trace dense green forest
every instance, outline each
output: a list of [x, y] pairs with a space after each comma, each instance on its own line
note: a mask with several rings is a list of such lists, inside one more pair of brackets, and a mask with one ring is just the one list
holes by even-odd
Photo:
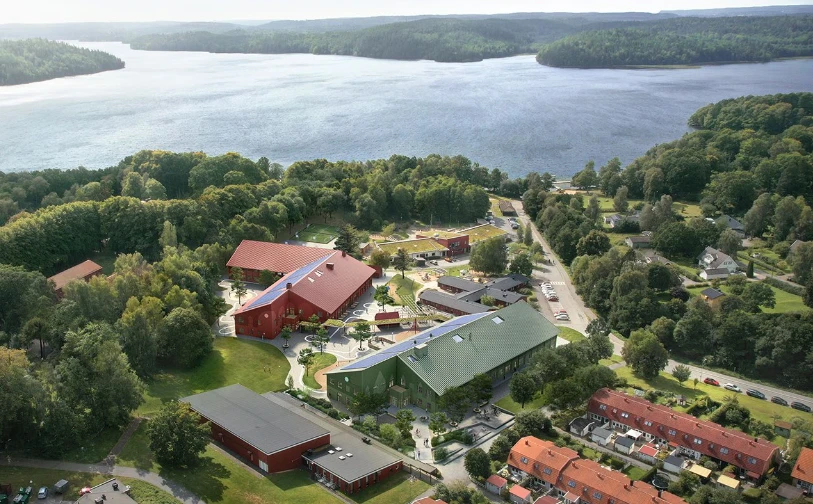
[[118, 58], [105, 52], [76, 47], [65, 43], [36, 39], [25, 40], [0, 40], [0, 85], [14, 85], [40, 81], [69, 76], [83, 75], [124, 68], [124, 62]]
[[773, 17], [682, 18], [646, 23], [638, 23], [631, 27], [599, 30], [574, 34], [542, 47], [537, 56], [538, 63], [559, 67], [598, 68], [645, 65], [682, 65], [735, 62], [760, 62], [783, 57], [813, 56], [813, 16], [777, 16]]

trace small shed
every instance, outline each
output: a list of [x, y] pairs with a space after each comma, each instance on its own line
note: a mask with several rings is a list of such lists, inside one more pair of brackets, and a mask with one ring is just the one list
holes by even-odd
[[726, 487], [735, 490], [739, 491], [741, 486], [739, 481], [734, 478], [724, 474], [721, 474], [717, 480], [717, 485], [720, 487]]
[[699, 276], [705, 280], [724, 279], [728, 278], [730, 275], [730, 271], [726, 268], [713, 268], [709, 269], [705, 269], [701, 272]]
[[531, 491], [523, 487], [518, 485], [514, 485], [509, 492], [510, 502], [517, 504], [531, 504]]
[[625, 436], [635, 441], [638, 441], [643, 434], [642, 432], [634, 429], [629, 429], [625, 434]]
[[500, 495], [502, 491], [507, 485], [507, 480], [498, 475], [492, 474], [486, 481], [486, 488], [488, 491], [497, 495]]
[[774, 431], [776, 435], [788, 438], [791, 436], [792, 424], [788, 422], [784, 421], [775, 421], [774, 426]]
[[628, 437], [624, 436], [619, 436], [615, 441], [614, 446], [616, 451], [629, 455], [634, 451], [634, 440]]
[[594, 422], [584, 417], [577, 417], [571, 421], [569, 428], [571, 433], [580, 436], [585, 436], [591, 432]]
[[689, 471], [695, 474], [704, 480], [710, 477], [712, 472], [711, 470], [703, 466], [698, 464], [692, 463], [688, 468]]
[[658, 451], [652, 444], [648, 444], [640, 447], [637, 453], [638, 458], [650, 464], [655, 464]]
[[591, 433], [591, 440], [601, 446], [605, 446], [609, 444], [611, 439], [613, 435], [613, 431], [600, 427], [595, 427]]
[[682, 469], [684, 461], [683, 459], [674, 455], [668, 455], [664, 461], [663, 465], [663, 469], [668, 472], [675, 474], [679, 474]]

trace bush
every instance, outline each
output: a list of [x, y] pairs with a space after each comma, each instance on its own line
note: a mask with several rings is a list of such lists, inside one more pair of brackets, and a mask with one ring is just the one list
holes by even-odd
[[797, 286], [781, 280], [774, 277], [767, 277], [763, 281], [769, 285], [783, 291], [799, 296], [804, 296], [805, 290], [803, 286]]
[[434, 457], [435, 461], [441, 461], [445, 460], [448, 456], [448, 452], [447, 448], [443, 447], [441, 447], [434, 450]]
[[341, 420], [350, 418], [349, 416], [334, 408], [330, 402], [324, 399], [311, 397], [303, 390], [289, 389], [285, 391], [291, 396], [319, 410], [332, 418]]

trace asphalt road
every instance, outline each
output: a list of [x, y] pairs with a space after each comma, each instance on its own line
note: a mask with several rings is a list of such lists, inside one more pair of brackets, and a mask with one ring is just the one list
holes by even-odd
[[[563, 308], [567, 311], [571, 319], [570, 323], [556, 325], [566, 325], [585, 333], [588, 322], [597, 316], [585, 305], [582, 300], [576, 293], [569, 276], [558, 260], [554, 259], [555, 264], [551, 266], [546, 265], [542, 273], [535, 271], [534, 277], [551, 282], [559, 297], [559, 303], [548, 303], [543, 296], [539, 296], [540, 304], [543, 311], [547, 316], [552, 316], [552, 311]], [[732, 383], [740, 387], [744, 391], [748, 389], [755, 389], [766, 395], [769, 399], [773, 396], [781, 397], [789, 403], [797, 401], [807, 405], [813, 407], [813, 398], [797, 393], [791, 392], [711, 371], [689, 364], [692, 378], [697, 378], [701, 381], [708, 377], [715, 379], [722, 385], [726, 383]], [[546, 254], [551, 258], [556, 257], [542, 235], [536, 230], [535, 226], [531, 226], [535, 240], [541, 243]], [[512, 202], [518, 214], [518, 218], [527, 228], [530, 220], [524, 212], [521, 201], [513, 200]], [[615, 354], [620, 355], [624, 342], [616, 336], [611, 334]], [[667, 365], [666, 371], [670, 372], [681, 363], [670, 359]], [[799, 411], [800, 415], [806, 413]]]

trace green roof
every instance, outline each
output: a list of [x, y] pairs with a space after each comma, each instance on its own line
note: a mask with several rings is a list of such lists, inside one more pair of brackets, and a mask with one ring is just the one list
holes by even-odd
[[435, 251], [443, 251], [448, 249], [430, 237], [423, 239], [416, 239], [393, 242], [386, 242], [377, 244], [378, 248], [391, 255], [395, 255], [401, 247], [409, 254], [424, 253]]
[[469, 236], [469, 243], [472, 244], [497, 236], [507, 235], [507, 232], [495, 226], [489, 224], [485, 224], [458, 231], [461, 235], [465, 234]]
[[558, 328], [525, 302], [520, 302], [489, 314], [425, 343], [427, 355], [417, 356], [416, 351], [420, 353], [420, 349], [411, 349], [398, 355], [398, 359], [413, 370], [433, 391], [440, 395], [444, 393], [446, 389], [464, 384], [471, 380], [475, 374], [486, 373], [556, 337], [559, 332]]

